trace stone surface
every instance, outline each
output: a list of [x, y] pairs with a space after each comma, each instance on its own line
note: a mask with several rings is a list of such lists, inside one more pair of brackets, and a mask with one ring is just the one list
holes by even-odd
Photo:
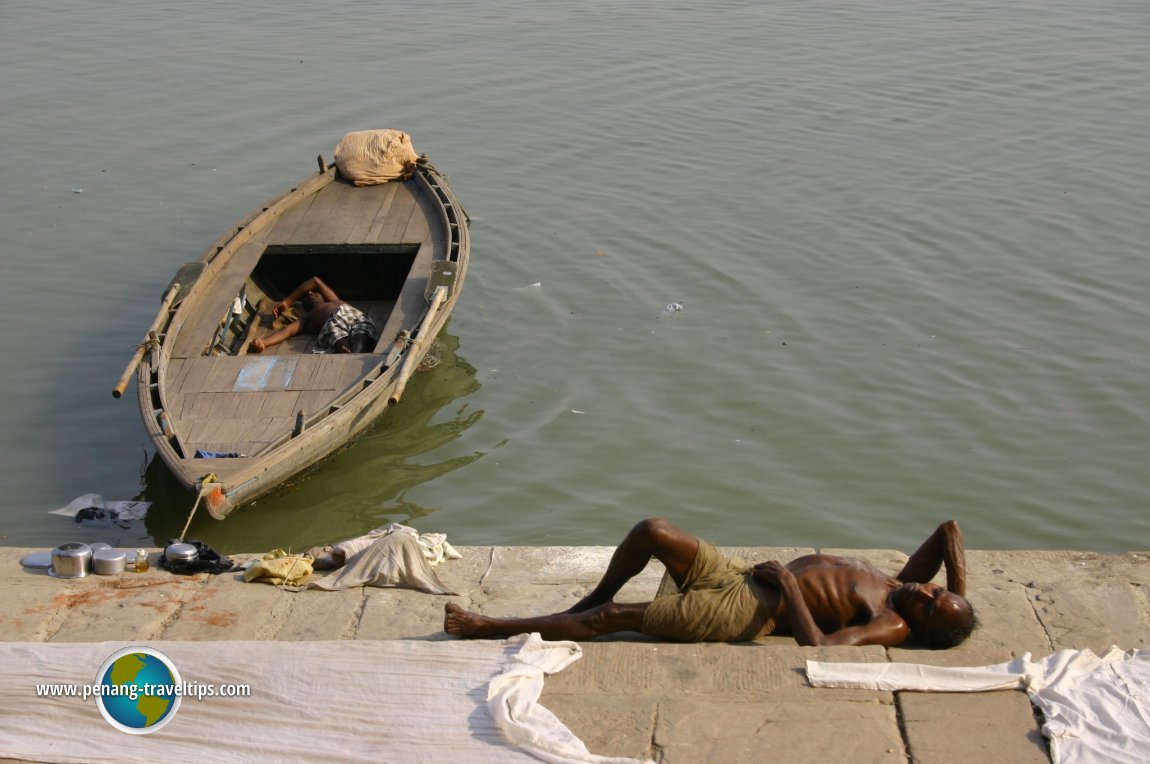
[[978, 693], [935, 693], [901, 692], [898, 701], [910, 746], [909, 755], [916, 764], [949, 764], [953, 762], [998, 761], [1020, 764], [1049, 762], [1049, 755], [1027, 696], [1022, 690]]
[[[792, 761], [915, 762], [979, 761], [987, 764], [1048, 761], [1045, 745], [1025, 694], [1019, 691], [957, 694], [815, 689], [806, 683], [805, 661], [902, 661], [954, 666], [998, 663], [1030, 652], [1035, 659], [1061, 648], [1144, 647], [1150, 645], [1150, 554], [1138, 552], [1116, 555], [1076, 552], [968, 552], [969, 594], [982, 623], [971, 639], [956, 649], [936, 652], [915, 647], [800, 648], [789, 637], [769, 636], [754, 643], [681, 645], [627, 633], [583, 644], [583, 658], [546, 681], [541, 700], [597, 754], [648, 758], [667, 763]], [[288, 592], [266, 584], [245, 584], [238, 573], [177, 577], [162, 570], [62, 580], [22, 569], [18, 560], [33, 550], [0, 548], [0, 638], [10, 641], [257, 640], [409, 639], [442, 640], [443, 605], [450, 601], [495, 615], [536, 615], [570, 607], [592, 589], [614, 550], [608, 547], [457, 547], [464, 557], [436, 569], [455, 595], [439, 596], [403, 589], [369, 587], [337, 592]], [[624, 602], [650, 599], [664, 570], [655, 562], [619, 594]], [[881, 569], [897, 573], [907, 556], [895, 550], [819, 550], [868, 558]], [[789, 560], [812, 549], [723, 548], [751, 563], [771, 559]]]

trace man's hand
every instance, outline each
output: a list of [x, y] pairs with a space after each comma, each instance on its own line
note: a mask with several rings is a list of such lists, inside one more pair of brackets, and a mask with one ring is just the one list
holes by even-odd
[[282, 313], [290, 309], [291, 305], [286, 300], [282, 300], [273, 305], [272, 312], [274, 318], [279, 318]]
[[753, 577], [768, 584], [775, 586], [782, 586], [781, 582], [784, 577], [793, 575], [783, 564], [776, 560], [771, 560], [754, 565], [752, 572]]

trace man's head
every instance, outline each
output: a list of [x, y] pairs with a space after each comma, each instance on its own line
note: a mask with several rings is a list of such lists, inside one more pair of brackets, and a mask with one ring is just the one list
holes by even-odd
[[324, 301], [321, 295], [317, 292], [313, 290], [307, 292], [302, 296], [301, 300], [304, 311], [309, 312]]
[[907, 583], [895, 590], [892, 596], [892, 604], [907, 623], [914, 637], [929, 647], [937, 649], [947, 648], [960, 644], [972, 633], [978, 622], [972, 607], [966, 599], [940, 586], [930, 583]]

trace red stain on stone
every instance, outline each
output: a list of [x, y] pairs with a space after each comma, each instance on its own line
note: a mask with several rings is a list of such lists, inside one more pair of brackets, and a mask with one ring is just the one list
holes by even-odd
[[183, 581], [157, 581], [153, 583], [134, 583], [126, 586], [116, 583], [101, 584], [94, 587], [72, 592], [68, 592], [52, 595], [51, 600], [43, 604], [29, 607], [24, 610], [23, 615], [34, 615], [56, 610], [89, 607], [113, 601], [131, 601], [136, 604], [159, 609], [166, 607], [168, 603], [156, 603], [139, 601], [135, 590], [146, 589], [153, 589], [160, 586], [182, 585]]
[[237, 614], [230, 612], [225, 612], [196, 618], [196, 619], [213, 626], [224, 628], [232, 626], [236, 624], [238, 620]]

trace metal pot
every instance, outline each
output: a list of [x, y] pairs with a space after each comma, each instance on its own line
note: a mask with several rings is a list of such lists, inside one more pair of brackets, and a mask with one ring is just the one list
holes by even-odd
[[86, 576], [89, 572], [92, 555], [92, 549], [86, 544], [73, 542], [63, 544], [55, 548], [52, 553], [52, 565], [50, 575], [60, 578], [78, 578]]
[[121, 573], [125, 570], [127, 554], [125, 550], [112, 548], [106, 548], [93, 551], [92, 564], [94, 572], [101, 575], [112, 575]]
[[198, 550], [194, 545], [180, 542], [176, 542], [168, 545], [165, 550], [164, 554], [168, 561], [191, 562], [198, 558]]

